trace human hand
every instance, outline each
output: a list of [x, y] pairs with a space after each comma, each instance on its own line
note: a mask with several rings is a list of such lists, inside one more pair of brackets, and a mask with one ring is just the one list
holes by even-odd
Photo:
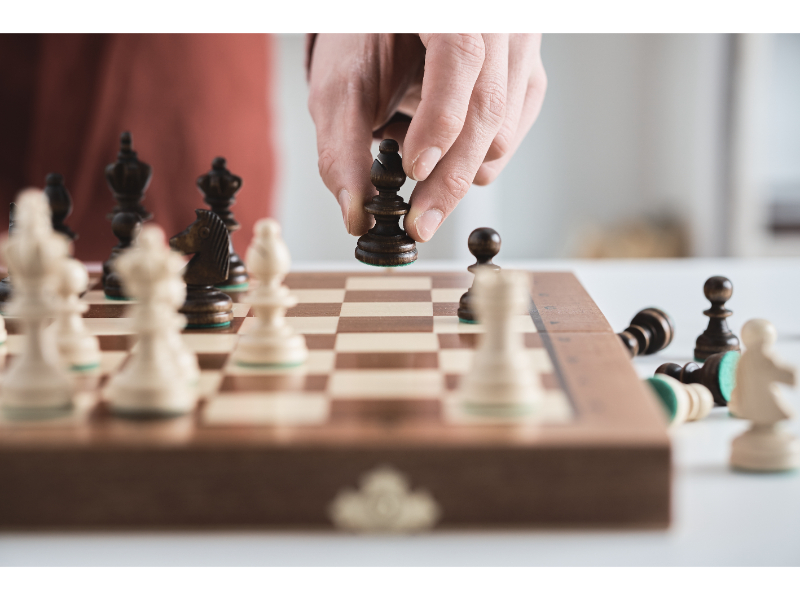
[[320, 175], [340, 204], [345, 225], [351, 235], [362, 235], [372, 226], [372, 217], [361, 208], [376, 193], [369, 179], [372, 136], [395, 139], [400, 143], [405, 173], [418, 182], [410, 198], [411, 207], [403, 225], [407, 233], [418, 242], [428, 241], [473, 184], [485, 185], [493, 181], [504, 168], [539, 114], [547, 84], [540, 54], [540, 34], [318, 34], [311, 59], [309, 109], [316, 126]]

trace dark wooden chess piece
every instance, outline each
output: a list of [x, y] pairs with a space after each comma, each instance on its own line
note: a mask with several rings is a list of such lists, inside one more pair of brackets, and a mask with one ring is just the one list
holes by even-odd
[[623, 344], [633, 357], [640, 355], [649, 355], [664, 349], [669, 345], [674, 338], [674, 325], [672, 319], [663, 311], [657, 308], [650, 307], [639, 311], [632, 320], [629, 327], [617, 335], [622, 340]]
[[227, 327], [233, 321], [232, 300], [228, 295], [213, 286], [227, 280], [230, 257], [229, 254], [230, 242], [228, 230], [221, 218], [209, 210], [195, 209], [197, 218], [186, 230], [170, 239], [170, 247], [184, 254], [195, 254], [188, 263], [184, 272], [184, 279], [187, 285], [187, 296], [184, 304], [180, 311], [187, 317], [187, 328]]
[[399, 145], [395, 140], [385, 139], [380, 143], [378, 156], [373, 163], [370, 174], [371, 181], [379, 193], [370, 200], [364, 207], [365, 212], [374, 216], [375, 224], [369, 232], [359, 238], [354, 256], [360, 261], [371, 265], [389, 267], [407, 265], [417, 260], [417, 250], [414, 240], [407, 235], [399, 225], [399, 221], [408, 212], [410, 207], [397, 193], [406, 179], [399, 152]]
[[112, 221], [112, 231], [120, 242], [112, 249], [110, 257], [103, 263], [103, 284], [106, 297], [113, 299], [125, 299], [121, 282], [113, 267], [114, 259], [123, 251], [129, 247], [137, 235], [142, 223], [152, 218], [152, 214], [145, 209], [141, 203], [152, 176], [152, 167], [138, 159], [137, 154], [132, 148], [132, 139], [129, 132], [123, 132], [120, 137], [120, 149], [117, 156], [117, 161], [107, 166], [105, 170], [106, 179], [116, 201], [116, 204], [108, 216]]
[[227, 279], [216, 287], [220, 289], [233, 290], [239, 290], [248, 288], [249, 277], [245, 266], [241, 258], [235, 251], [232, 241], [232, 234], [240, 228], [240, 224], [234, 218], [230, 208], [235, 202], [235, 195], [241, 188], [242, 180], [239, 176], [232, 174], [226, 167], [226, 158], [218, 157], [213, 160], [211, 170], [197, 179], [197, 186], [204, 195], [204, 202], [210, 206], [212, 211], [223, 220], [228, 230], [231, 240], [231, 244], [229, 249], [230, 261]]
[[733, 290], [732, 282], [727, 278], [722, 276], [713, 276], [706, 281], [703, 290], [706, 297], [711, 303], [711, 307], [703, 313], [709, 317], [709, 322], [706, 330], [697, 338], [694, 353], [695, 360], [702, 361], [714, 354], [730, 351], [740, 351], [739, 339], [729, 328], [726, 319], [734, 313], [725, 307], [725, 303], [731, 298]]
[[691, 361], [683, 366], [673, 363], [666, 363], [657, 368], [656, 373], [664, 374], [679, 380], [684, 383], [699, 383], [711, 390], [716, 406], [727, 406], [734, 388], [736, 369], [740, 355], [739, 351], [729, 351], [710, 355], [701, 366]]
[[[10, 300], [12, 293], [12, 285], [10, 273], [8, 273], [0, 282], [0, 304], [5, 304]], [[9, 210], [9, 224], [8, 233], [10, 237], [13, 232], [14, 228], [15, 203], [10, 203]]]
[[[474, 274], [478, 268], [490, 268], [495, 271], [500, 270], [500, 266], [493, 264], [492, 259], [499, 253], [501, 246], [501, 238], [496, 230], [483, 226], [472, 231], [468, 238], [468, 248], [471, 254], [476, 258], [476, 262], [467, 269]], [[476, 323], [477, 319], [472, 304], [472, 286], [461, 296], [457, 313], [461, 322]]]
[[130, 247], [141, 229], [142, 221], [138, 214], [131, 212], [118, 212], [112, 219], [112, 230], [119, 242], [112, 250], [110, 256], [103, 264], [103, 284], [105, 295], [108, 299], [117, 300], [127, 300], [121, 279], [114, 269], [114, 261], [121, 253]]
[[46, 185], [44, 189], [51, 211], [51, 216], [53, 229], [73, 241], [78, 238], [78, 234], [72, 231], [69, 226], [64, 223], [65, 219], [71, 214], [73, 208], [71, 195], [65, 186], [63, 176], [57, 173], [51, 173], [46, 176]]

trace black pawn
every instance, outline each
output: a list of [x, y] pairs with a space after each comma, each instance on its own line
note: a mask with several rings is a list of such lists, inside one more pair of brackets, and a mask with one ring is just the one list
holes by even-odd
[[51, 211], [52, 226], [54, 230], [61, 233], [69, 239], [74, 241], [78, 238], [77, 234], [71, 230], [69, 226], [64, 223], [65, 219], [71, 214], [73, 208], [71, 195], [65, 186], [63, 176], [57, 173], [49, 173], [46, 178], [46, 185], [44, 189]]
[[397, 193], [406, 179], [398, 144], [395, 140], [385, 139], [380, 143], [378, 155], [372, 166], [370, 174], [371, 181], [379, 193], [370, 200], [364, 207], [365, 212], [374, 216], [375, 224], [369, 232], [359, 238], [354, 256], [360, 261], [370, 265], [387, 267], [400, 266], [412, 263], [417, 259], [417, 250], [414, 240], [407, 235], [399, 225], [399, 220], [409, 212], [409, 206]]
[[674, 338], [674, 325], [672, 319], [663, 311], [657, 308], [650, 307], [639, 311], [632, 320], [630, 326], [617, 335], [633, 357], [640, 355], [649, 355], [664, 349], [669, 345]]
[[248, 286], [249, 277], [245, 266], [241, 258], [235, 251], [232, 241], [232, 234], [240, 228], [240, 223], [236, 221], [230, 208], [235, 202], [235, 194], [240, 190], [242, 183], [241, 177], [233, 174], [226, 168], [226, 158], [218, 157], [213, 160], [211, 170], [197, 179], [197, 185], [204, 196], [204, 202], [210, 206], [212, 211], [223, 220], [231, 237], [231, 241], [229, 249], [230, 261], [227, 279], [215, 287], [223, 289], [242, 289]]
[[740, 354], [736, 351], [730, 351], [710, 355], [701, 366], [691, 361], [683, 366], [673, 363], [662, 364], [656, 371], [657, 374], [665, 374], [684, 383], [698, 383], [703, 385], [711, 391], [716, 405], [721, 406], [726, 406], [730, 400], [731, 394], [735, 385], [736, 368]]
[[120, 137], [120, 147], [116, 162], [108, 165], [105, 170], [105, 177], [117, 203], [109, 216], [110, 219], [119, 212], [132, 212], [138, 214], [143, 222], [152, 219], [152, 214], [141, 204], [152, 177], [152, 169], [150, 165], [139, 160], [136, 152], [132, 147], [132, 138], [130, 132], [123, 132]]
[[141, 228], [142, 220], [137, 213], [129, 212], [119, 212], [112, 219], [112, 230], [119, 242], [112, 250], [110, 256], [103, 264], [103, 286], [106, 297], [110, 299], [123, 300], [128, 299], [125, 295], [121, 280], [114, 268], [114, 262], [118, 255], [131, 246]]
[[[12, 293], [12, 285], [10, 275], [10, 273], [0, 281], [0, 303], [5, 304], [10, 300]], [[8, 233], [10, 237], [14, 229], [14, 225], [15, 203], [11, 203], [9, 207], [9, 224]]]
[[711, 303], [711, 307], [703, 313], [709, 317], [709, 323], [705, 331], [697, 338], [694, 353], [695, 360], [703, 361], [714, 354], [730, 351], [740, 351], [739, 338], [729, 329], [726, 318], [734, 314], [725, 307], [725, 303], [730, 300], [733, 290], [732, 282], [727, 278], [722, 276], [713, 276], [706, 281], [703, 290], [706, 297]]
[[[499, 253], [501, 246], [501, 239], [496, 230], [486, 227], [474, 229], [468, 237], [468, 248], [471, 254], [476, 258], [476, 262], [467, 269], [474, 274], [478, 267], [490, 268], [495, 271], [500, 270], [500, 266], [493, 264], [492, 259]], [[464, 322], [475, 323], [477, 320], [472, 303], [471, 288], [461, 296], [457, 313], [460, 320]]]

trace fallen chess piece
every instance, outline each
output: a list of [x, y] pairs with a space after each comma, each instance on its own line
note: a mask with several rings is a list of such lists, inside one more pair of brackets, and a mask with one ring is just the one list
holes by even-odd
[[[491, 261], [499, 253], [501, 245], [501, 238], [496, 230], [483, 226], [472, 231], [468, 238], [468, 250], [476, 258], [476, 262], [468, 267], [468, 271], [474, 274], [480, 268], [486, 268], [497, 271], [501, 269]], [[461, 296], [457, 312], [460, 322], [475, 323], [477, 319], [472, 300], [472, 287]]]
[[21, 353], [15, 358], [4, 377], [0, 394], [0, 403], [7, 412], [22, 418], [46, 416], [70, 409], [72, 405], [72, 386], [65, 370], [59, 360], [53, 335], [54, 330], [47, 326], [57, 314], [59, 306], [55, 289], [59, 266], [67, 256], [68, 244], [64, 237], [52, 230], [50, 210], [44, 193], [39, 190], [26, 190], [21, 193], [16, 204], [16, 220], [14, 232], [4, 248], [7, 262], [15, 277], [15, 294], [8, 308], [8, 313], [18, 318], [22, 326], [24, 340]]
[[670, 426], [676, 426], [689, 421], [695, 421], [705, 418], [710, 412], [714, 405], [712, 394], [705, 386], [697, 383], [683, 383], [671, 377], [661, 374], [657, 374], [646, 380], [656, 395], [665, 411]]
[[188, 350], [176, 346], [175, 338], [186, 321], [176, 312], [183, 299], [175, 290], [185, 290], [180, 276], [184, 261], [166, 246], [163, 232], [158, 226], [149, 225], [142, 228], [137, 245], [118, 258], [115, 266], [126, 294], [138, 300], [132, 307], [133, 330], [138, 334], [137, 347], [121, 370], [112, 377], [105, 393], [113, 412], [127, 416], [169, 416], [189, 413], [197, 402], [197, 378], [198, 368], [193, 354], [194, 368], [187, 368], [186, 359]]
[[653, 354], [667, 347], [674, 338], [674, 325], [669, 315], [660, 309], [651, 307], [640, 311], [635, 315], [630, 324], [624, 331], [617, 334], [632, 357]]
[[730, 461], [732, 468], [753, 471], [781, 471], [800, 468], [800, 440], [780, 427], [780, 422], [794, 416], [782, 398], [775, 383], [782, 383], [794, 386], [797, 374], [793, 368], [779, 363], [772, 349], [777, 337], [774, 325], [763, 319], [754, 319], [745, 323], [741, 333], [745, 348], [739, 361], [736, 377], [736, 384], [730, 404], [731, 412], [737, 416], [751, 421], [751, 427], [733, 440]]
[[243, 302], [251, 305], [257, 319], [256, 326], [253, 330], [241, 336], [233, 354], [233, 360], [237, 363], [246, 366], [295, 365], [304, 362], [308, 354], [304, 336], [295, 333], [285, 321], [286, 310], [297, 303], [296, 298], [291, 296], [287, 287], [281, 284], [290, 267], [289, 250], [281, 237], [280, 225], [272, 219], [261, 219], [255, 224], [254, 235], [246, 256], [250, 271], [259, 282], [258, 287], [247, 295]]
[[81, 316], [88, 310], [88, 304], [80, 300], [80, 295], [87, 290], [89, 279], [86, 267], [76, 259], [65, 257], [60, 263], [57, 270], [57, 292], [61, 300], [55, 325], [58, 349], [62, 359], [68, 367], [74, 370], [87, 370], [99, 367], [100, 363], [99, 343], [97, 337], [90, 334]]
[[464, 376], [459, 393], [461, 403], [469, 412], [491, 416], [520, 416], [536, 412], [542, 400], [543, 390], [530, 358], [524, 347], [522, 333], [513, 329], [513, 317], [521, 313], [528, 303], [528, 277], [524, 273], [512, 271], [497, 271], [481, 268], [476, 271], [473, 289], [473, 304], [480, 322], [485, 326], [485, 332], [481, 337], [469, 372]]
[[720, 406], [727, 406], [730, 401], [733, 390], [735, 386], [736, 370], [740, 355], [739, 351], [728, 351], [709, 356], [702, 366], [691, 361], [683, 366], [673, 363], [665, 363], [658, 367], [655, 374], [663, 374], [674, 378], [684, 383], [695, 383], [702, 384], [710, 390], [713, 396], [715, 405]]

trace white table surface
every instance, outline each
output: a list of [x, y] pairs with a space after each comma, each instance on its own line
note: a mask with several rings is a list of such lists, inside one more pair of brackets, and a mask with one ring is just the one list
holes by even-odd
[[[744, 474], [730, 471], [727, 465], [730, 441], [748, 425], [727, 415], [726, 409], [718, 408], [704, 421], [684, 425], [672, 433], [674, 456], [673, 523], [666, 531], [580, 530], [469, 531], [436, 533], [409, 537], [367, 537], [330, 533], [213, 532], [153, 533], [72, 533], [0, 534], [0, 565], [543, 565], [800, 565], [800, 474]], [[736, 334], [747, 319], [759, 317], [773, 321], [779, 333], [777, 352], [788, 363], [800, 366], [800, 259], [689, 259], [654, 261], [563, 261], [500, 263], [505, 266], [535, 270], [574, 270], [616, 331], [624, 329], [638, 309], [656, 305], [671, 314], [676, 324], [676, 338], [670, 347], [653, 357], [639, 357], [634, 362], [641, 377], [650, 376], [660, 363], [690, 361], [694, 342], [708, 320], [701, 312], [709, 306], [702, 294], [703, 281], [711, 275], [726, 275], [734, 282], [734, 294], [728, 305], [735, 313], [729, 321]], [[359, 264], [294, 264], [295, 269], [354, 270]], [[465, 265], [429, 262], [411, 268], [422, 270], [459, 270]], [[786, 400], [800, 413], [800, 392], [784, 387]], [[800, 417], [788, 425], [800, 436]]]

